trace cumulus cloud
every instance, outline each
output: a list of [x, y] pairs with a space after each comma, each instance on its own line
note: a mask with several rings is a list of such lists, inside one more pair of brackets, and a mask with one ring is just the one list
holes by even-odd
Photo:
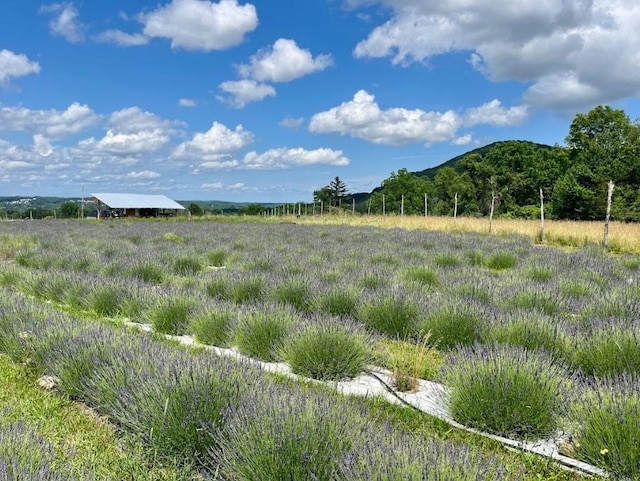
[[0, 85], [6, 82], [13, 77], [19, 77], [40, 72], [41, 68], [37, 62], [29, 60], [27, 56], [22, 54], [17, 54], [3, 48], [0, 52]]
[[217, 3], [205, 0], [172, 0], [172, 2], [147, 13], [139, 14], [139, 21], [144, 24], [143, 33], [149, 37], [158, 37], [170, 39], [172, 48], [177, 49], [208, 51], [227, 49], [242, 42], [246, 34], [254, 30], [258, 24], [258, 19], [255, 7], [251, 4], [239, 5], [237, 0], [221, 0]]
[[39, 154], [44, 157], [48, 157], [53, 153], [53, 149], [48, 139], [40, 134], [35, 134], [33, 137], [33, 150]]
[[304, 122], [304, 118], [301, 117], [299, 118], [286, 117], [278, 123], [278, 125], [283, 127], [290, 128], [294, 129], [300, 127]]
[[148, 36], [137, 33], [133, 34], [121, 31], [121, 30], [114, 29], [103, 31], [95, 37], [96, 42], [108, 43], [112, 43], [120, 47], [130, 47], [147, 45], [151, 39]]
[[170, 141], [169, 135], [161, 129], [155, 129], [153, 130], [142, 130], [131, 133], [118, 133], [111, 130], [108, 130], [103, 138], [98, 140], [92, 137], [79, 142], [78, 147], [86, 151], [98, 152], [106, 154], [130, 156], [140, 155], [154, 152], [166, 146]]
[[53, 14], [54, 18], [49, 23], [50, 30], [55, 35], [60, 36], [72, 43], [79, 43], [84, 41], [86, 27], [79, 21], [79, 13], [75, 6], [71, 3], [55, 3], [40, 7], [39, 13], [44, 14]]
[[224, 182], [216, 181], [218, 182], [204, 183], [201, 185], [201, 189], [210, 190], [248, 190], [244, 183], [238, 182], [240, 183], [226, 184]]
[[493, 81], [516, 80], [531, 84], [525, 94], [525, 99], [531, 106], [564, 109], [578, 109], [640, 94], [640, 4], [635, 0], [497, 0], [490, 2], [423, 0], [378, 0], [374, 1], [344, 0], [353, 8], [374, 3], [383, 4], [391, 8], [391, 18], [371, 31], [367, 38], [358, 43], [354, 50], [354, 56], [374, 58], [390, 57], [395, 64], [425, 61], [434, 56], [454, 51], [471, 52], [470, 63]]
[[349, 164], [350, 160], [344, 155], [342, 151], [323, 148], [312, 150], [307, 150], [303, 148], [276, 148], [262, 153], [250, 152], [246, 154], [239, 167], [248, 170], [277, 170], [284, 169], [294, 166], [322, 165], [345, 166]]
[[180, 99], [179, 100], [178, 105], [182, 107], [195, 107], [197, 104], [198, 103], [194, 100], [192, 99], [182, 98]]
[[430, 143], [451, 140], [462, 123], [462, 119], [453, 111], [441, 112], [427, 112], [419, 109], [411, 110], [400, 108], [393, 108], [382, 111], [375, 101], [375, 97], [361, 89], [354, 95], [353, 99], [327, 111], [315, 114], [310, 120], [309, 131], [316, 133], [337, 133], [362, 139], [376, 144], [399, 145], [418, 142]]
[[175, 148], [172, 156], [178, 158], [195, 158], [202, 159], [213, 162], [219, 161], [230, 154], [240, 150], [253, 142], [254, 137], [251, 132], [244, 130], [243, 125], [238, 125], [234, 130], [230, 130], [225, 126], [217, 122], [213, 122], [212, 127], [206, 132], [201, 132], [194, 134], [191, 140], [182, 143]]
[[127, 179], [142, 180], [150, 180], [159, 178], [162, 176], [158, 172], [147, 170], [143, 171], [133, 171], [127, 174], [126, 177]]
[[333, 64], [332, 55], [319, 55], [314, 58], [309, 50], [299, 48], [294, 40], [279, 38], [271, 48], [260, 51], [251, 57], [248, 64], [238, 65], [238, 71], [241, 76], [262, 82], [288, 82], [314, 72], [323, 70]]
[[226, 81], [220, 84], [219, 88], [228, 95], [217, 95], [218, 100], [234, 108], [243, 108], [246, 104], [257, 101], [260, 101], [269, 96], [275, 96], [277, 91], [270, 85], [257, 82], [253, 80], [244, 79], [237, 81]]
[[165, 131], [169, 134], [173, 134], [174, 128], [183, 126], [184, 123], [163, 119], [152, 113], [142, 110], [138, 107], [130, 107], [113, 112], [110, 116], [108, 122], [109, 126], [115, 131], [119, 133], [135, 133], [141, 131], [161, 130]]
[[100, 118], [92, 109], [85, 105], [73, 102], [65, 111], [51, 110], [32, 110], [21, 107], [0, 107], [0, 131], [29, 131], [41, 134], [51, 138], [59, 138], [79, 133], [97, 123]]
[[194, 171], [195, 175], [203, 170], [281, 170], [296, 166], [322, 165], [345, 166], [349, 164], [350, 160], [344, 155], [342, 151], [323, 148], [313, 150], [309, 150], [302, 148], [276, 148], [260, 153], [253, 151], [246, 154], [242, 160], [222, 160], [202, 163]]
[[528, 110], [526, 106], [522, 105], [509, 108], [504, 108], [499, 100], [495, 99], [478, 107], [468, 109], [465, 114], [464, 119], [465, 126], [471, 126], [479, 124], [488, 124], [496, 126], [510, 126], [520, 124], [527, 116]]

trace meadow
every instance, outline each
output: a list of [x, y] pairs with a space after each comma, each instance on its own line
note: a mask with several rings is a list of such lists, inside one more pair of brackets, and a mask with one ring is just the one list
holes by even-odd
[[[101, 469], [92, 465], [83, 445], [52, 437], [44, 419], [55, 422], [56, 417], [19, 416], [11, 404], [26, 403], [20, 410], [32, 413], [30, 401], [0, 398], [0, 478], [17, 479], [28, 472], [32, 479], [116, 479], [341, 480], [578, 479], [549, 461], [507, 451], [498, 445], [448, 427], [435, 419], [372, 399], [345, 398], [328, 389], [267, 375], [252, 364], [219, 357], [204, 349], [188, 349], [166, 341], [160, 334], [190, 335], [203, 344], [234, 348], [255, 359], [287, 362], [296, 373], [322, 381], [353, 377], [374, 363], [395, 371], [396, 390], [410, 389], [416, 377], [435, 380], [451, 388], [450, 408], [456, 420], [472, 428], [517, 439], [536, 440], [564, 433], [566, 454], [604, 468], [613, 478], [639, 478], [640, 440], [640, 256], [629, 252], [615, 257], [592, 244], [569, 250], [540, 245], [523, 235], [449, 231], [328, 224], [328, 215], [321, 225], [282, 223], [80, 221], [0, 222], [0, 360], [14, 376], [7, 380], [26, 389], [45, 374], [54, 378], [58, 397], [72, 404], [56, 406], [55, 410], [85, 406], [108, 434], [99, 435], [116, 460]], [[126, 328], [124, 320], [150, 324], [156, 334], [150, 335]], [[41, 446], [42, 456], [31, 456], [33, 446]]]

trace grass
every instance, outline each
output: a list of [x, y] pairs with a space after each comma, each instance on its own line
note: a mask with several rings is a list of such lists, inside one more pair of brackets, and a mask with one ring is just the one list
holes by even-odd
[[187, 299], [180, 297], [172, 297], [168, 298], [160, 299], [156, 306], [152, 307], [147, 314], [147, 318], [157, 332], [168, 334], [184, 334], [187, 329], [193, 309], [192, 303]]
[[419, 331], [423, 335], [428, 335], [434, 344], [439, 348], [445, 350], [450, 350], [461, 345], [471, 345], [480, 339], [480, 320], [477, 314], [470, 309], [465, 307], [444, 307], [429, 312], [421, 322], [418, 327]]
[[[0, 432], [8, 430], [10, 424], [20, 423], [29, 436], [22, 439], [29, 445], [21, 447], [14, 436], [8, 446], [0, 433], [0, 455], [12, 451], [26, 460], [17, 467], [25, 470], [45, 468], [51, 477], [35, 478], [51, 480], [58, 474], [60, 481], [73, 479], [82, 480], [92, 477], [97, 481], [116, 479], [134, 481], [179, 481], [197, 480], [196, 475], [187, 468], [155, 463], [148, 458], [146, 452], [134, 439], [119, 437], [116, 428], [84, 406], [67, 400], [53, 393], [47, 392], [38, 387], [34, 375], [22, 365], [15, 364], [0, 353]], [[47, 457], [42, 454], [48, 445], [53, 453]], [[39, 443], [34, 445], [34, 439]]]
[[249, 310], [240, 315], [235, 326], [234, 337], [235, 343], [241, 353], [266, 361], [273, 361], [279, 358], [281, 346], [295, 321], [294, 315], [289, 311], [275, 307], [264, 310]]
[[357, 316], [360, 321], [367, 326], [382, 334], [392, 338], [404, 338], [415, 335], [417, 328], [418, 317], [419, 311], [416, 305], [408, 299], [398, 296], [387, 296], [380, 299], [374, 299], [365, 301], [359, 309]]
[[230, 342], [235, 320], [235, 311], [229, 308], [224, 308], [214, 311], [205, 311], [197, 314], [190, 320], [189, 332], [193, 334], [197, 341], [209, 345], [223, 347], [228, 346]]

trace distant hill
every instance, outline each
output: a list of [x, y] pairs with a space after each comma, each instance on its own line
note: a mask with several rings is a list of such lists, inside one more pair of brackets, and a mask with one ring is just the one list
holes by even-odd
[[446, 167], [450, 167], [458, 171], [458, 164], [460, 160], [469, 155], [473, 154], [477, 154], [484, 158], [493, 148], [498, 146], [517, 143], [520, 144], [527, 144], [543, 150], [553, 149], [553, 147], [548, 145], [535, 143], [528, 141], [498, 141], [467, 152], [457, 156], [437, 166], [429, 168], [416, 172], [412, 172], [412, 174], [432, 180], [434, 179], [439, 169]]

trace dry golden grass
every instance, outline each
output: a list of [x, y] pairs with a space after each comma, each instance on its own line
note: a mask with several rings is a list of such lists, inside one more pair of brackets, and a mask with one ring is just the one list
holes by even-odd
[[[451, 217], [391, 216], [374, 216], [343, 214], [298, 218], [295, 222], [311, 224], [343, 224], [357, 226], [374, 226], [384, 228], [420, 229], [430, 231], [489, 233], [489, 222], [487, 218], [459, 217], [455, 219]], [[567, 247], [581, 247], [587, 245], [602, 245], [604, 233], [604, 222], [555, 220], [545, 220], [545, 244]], [[609, 249], [615, 253], [640, 253], [640, 225], [632, 223], [611, 222], [609, 229]], [[494, 219], [492, 230], [493, 235], [504, 235], [517, 234], [526, 236], [537, 242], [540, 232], [540, 222], [536, 220], [510, 219]]]

